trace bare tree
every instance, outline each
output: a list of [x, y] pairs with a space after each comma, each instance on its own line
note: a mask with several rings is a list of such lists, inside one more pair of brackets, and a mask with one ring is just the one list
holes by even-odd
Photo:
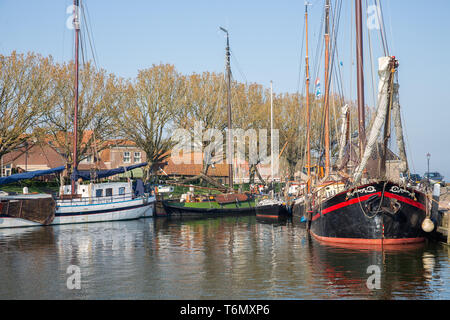
[[148, 179], [153, 164], [159, 163], [165, 160], [169, 155], [168, 151], [170, 150], [173, 144], [170, 134], [170, 130], [174, 125], [173, 120], [175, 114], [181, 110], [184, 104], [185, 88], [185, 80], [183, 76], [178, 73], [172, 65], [167, 65], [160, 64], [144, 70], [140, 70], [135, 81], [124, 85], [121, 90], [125, 96], [116, 107], [113, 112], [115, 123], [115, 128], [121, 137], [132, 141], [146, 153], [148, 164], [145, 178]]
[[[90, 155], [95, 155], [107, 146], [106, 141], [115, 136], [116, 130], [113, 125], [111, 111], [122, 99], [120, 88], [121, 80], [103, 70], [96, 70], [90, 63], [86, 63], [80, 70], [80, 84], [78, 114], [78, 120], [77, 163]], [[53, 65], [53, 81], [51, 107], [44, 115], [45, 125], [42, 130], [46, 135], [50, 135], [53, 144], [68, 161], [72, 163], [74, 116], [74, 67], [73, 63]]]
[[47, 109], [50, 98], [49, 90], [51, 82], [52, 67], [52, 57], [44, 58], [39, 55], [32, 53], [25, 55], [12, 52], [10, 56], [0, 55], [0, 158], [5, 154], [17, 148], [25, 142], [33, 134], [33, 127], [42, 122], [42, 115]]

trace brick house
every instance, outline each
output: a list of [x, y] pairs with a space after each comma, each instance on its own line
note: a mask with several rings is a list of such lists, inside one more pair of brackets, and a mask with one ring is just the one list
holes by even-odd
[[44, 170], [65, 165], [66, 161], [64, 157], [54, 148], [48, 144], [45, 143], [41, 144], [38, 143], [34, 144], [26, 144], [11, 152], [3, 156], [1, 160], [1, 176], [8, 176], [14, 173], [18, 173], [28, 171]]
[[130, 141], [122, 140], [110, 140], [106, 142], [108, 146], [100, 152], [100, 158], [104, 164], [107, 169], [118, 168], [118, 167], [129, 166], [141, 163], [146, 162], [146, 153], [136, 146], [134, 142]]

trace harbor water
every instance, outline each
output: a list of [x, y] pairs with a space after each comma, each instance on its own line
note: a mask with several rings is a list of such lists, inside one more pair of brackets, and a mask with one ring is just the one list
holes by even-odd
[[[253, 216], [195, 220], [144, 219], [128, 221], [0, 230], [0, 299], [246, 299], [450, 299], [450, 248], [444, 245], [433, 243], [382, 249], [328, 246], [308, 237], [304, 228], [291, 221], [274, 222], [260, 221]], [[79, 287], [70, 286], [78, 281]]]

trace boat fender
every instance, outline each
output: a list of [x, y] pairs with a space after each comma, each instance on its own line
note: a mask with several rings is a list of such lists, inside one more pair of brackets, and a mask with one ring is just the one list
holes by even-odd
[[435, 225], [434, 224], [429, 218], [425, 218], [422, 224], [422, 230], [428, 233], [434, 230]]

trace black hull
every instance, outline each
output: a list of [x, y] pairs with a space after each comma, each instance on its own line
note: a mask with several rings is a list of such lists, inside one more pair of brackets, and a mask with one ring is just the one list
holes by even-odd
[[301, 203], [297, 204], [293, 204], [292, 207], [291, 212], [292, 210], [292, 216], [299, 219], [303, 217], [306, 217], [306, 213], [307, 213], [305, 208], [305, 204], [304, 203]]
[[284, 205], [276, 204], [271, 204], [273, 205], [256, 206], [256, 217], [259, 218], [277, 219], [281, 217], [287, 217], [290, 215], [288, 211]]
[[310, 222], [310, 233], [318, 239], [326, 242], [377, 245], [402, 244], [423, 242], [427, 234], [422, 230], [421, 225], [426, 216], [426, 199], [423, 193], [388, 182], [379, 182], [360, 186], [340, 193], [320, 203], [315, 204]]
[[159, 198], [156, 202], [155, 207], [154, 217], [167, 217], [168, 215], [165, 209], [163, 204], [163, 200], [159, 200]]
[[163, 200], [163, 204], [167, 217], [174, 218], [206, 218], [213, 217], [236, 216], [242, 216], [255, 215], [255, 207], [241, 208], [201, 208], [183, 207], [171, 204]]

